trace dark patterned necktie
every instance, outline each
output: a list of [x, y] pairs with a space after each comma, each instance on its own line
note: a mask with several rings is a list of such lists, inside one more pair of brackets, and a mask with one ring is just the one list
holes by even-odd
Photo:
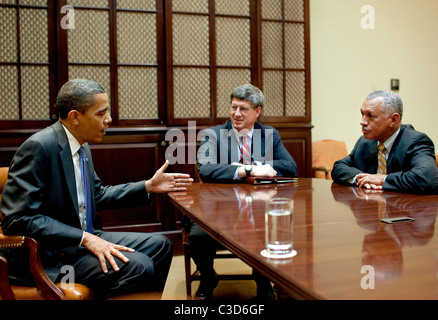
[[78, 152], [80, 160], [82, 176], [84, 195], [85, 200], [86, 218], [86, 231], [93, 234], [92, 204], [91, 193], [91, 188], [89, 175], [87, 165], [87, 160], [84, 149], [85, 148], [81, 147]]

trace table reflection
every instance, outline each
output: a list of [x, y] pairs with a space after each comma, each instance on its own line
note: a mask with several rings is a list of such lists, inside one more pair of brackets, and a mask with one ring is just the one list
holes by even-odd
[[[403, 258], [402, 247], [407, 246], [424, 246], [432, 239], [435, 229], [435, 223], [438, 211], [437, 206], [437, 196], [422, 196], [365, 189], [356, 187], [348, 187], [332, 184], [331, 190], [336, 201], [343, 203], [351, 209], [359, 226], [371, 232], [364, 236], [362, 251], [362, 265], [370, 265], [374, 267], [376, 281], [388, 282], [397, 279], [401, 274], [403, 267]], [[413, 217], [416, 221], [388, 224], [383, 222], [379, 219], [386, 218], [401, 217], [403, 216]]]

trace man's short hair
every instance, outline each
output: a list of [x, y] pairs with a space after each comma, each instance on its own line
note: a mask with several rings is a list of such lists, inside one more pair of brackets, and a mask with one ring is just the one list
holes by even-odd
[[84, 114], [95, 103], [94, 96], [97, 94], [106, 93], [106, 90], [98, 83], [94, 81], [85, 79], [73, 79], [64, 84], [60, 90], [57, 97], [56, 103], [56, 107], [58, 114], [61, 119], [67, 118], [68, 114], [71, 110], [76, 110]]
[[386, 110], [385, 110], [388, 116], [392, 113], [396, 112], [400, 114], [400, 119], [402, 119], [403, 113], [403, 104], [402, 100], [400, 96], [393, 92], [388, 90], [379, 90], [373, 92], [368, 95], [366, 99], [370, 100], [378, 98], [383, 98], [383, 103]]
[[254, 109], [258, 107], [263, 107], [264, 101], [264, 96], [261, 90], [254, 86], [250, 84], [245, 84], [234, 89], [231, 94], [231, 101], [235, 98], [251, 102], [252, 105]]

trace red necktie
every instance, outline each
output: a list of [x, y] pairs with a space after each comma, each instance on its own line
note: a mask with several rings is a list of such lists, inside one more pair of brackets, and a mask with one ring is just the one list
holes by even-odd
[[251, 164], [251, 157], [250, 144], [250, 140], [248, 135], [246, 135], [242, 137], [241, 153], [242, 155], [242, 162], [244, 165]]

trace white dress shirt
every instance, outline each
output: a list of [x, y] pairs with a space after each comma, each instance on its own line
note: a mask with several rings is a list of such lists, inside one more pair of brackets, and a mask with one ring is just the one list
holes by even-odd
[[[68, 129], [63, 125], [63, 127], [67, 135], [68, 140], [71, 151], [74, 168], [77, 194], [78, 203], [79, 211], [79, 217], [81, 225], [82, 230], [86, 231], [86, 219], [85, 200], [83, 184], [82, 177], [81, 166], [78, 151], [81, 146], [74, 136], [70, 133]], [[82, 244], [83, 236], [80, 244]]]

